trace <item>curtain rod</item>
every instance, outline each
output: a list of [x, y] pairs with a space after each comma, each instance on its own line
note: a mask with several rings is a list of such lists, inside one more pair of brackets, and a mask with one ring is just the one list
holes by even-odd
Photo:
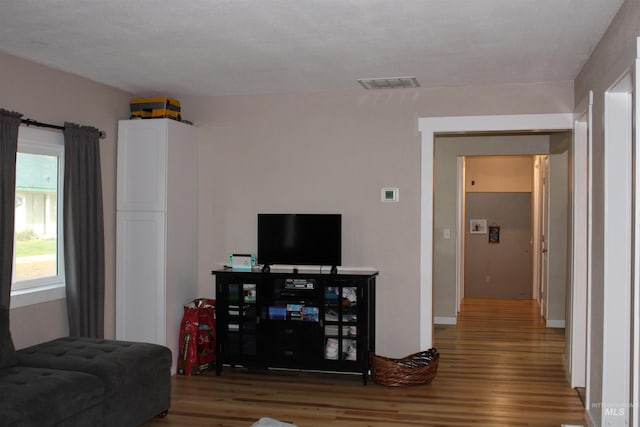
[[[29, 119], [21, 119], [21, 123], [22, 123], [28, 126], [34, 126], [54, 129], [59, 130], [64, 130], [64, 126], [55, 125], [46, 123], [39, 122], [35, 120]], [[106, 137], [106, 132], [101, 130], [98, 130], [100, 139], [105, 139]]]

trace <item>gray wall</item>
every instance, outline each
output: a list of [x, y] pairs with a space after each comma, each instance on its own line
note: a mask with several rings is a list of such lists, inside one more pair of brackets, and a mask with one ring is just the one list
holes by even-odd
[[[486, 298], [511, 298], [524, 299], [531, 298], [532, 293], [531, 250], [531, 192], [475, 192], [466, 194], [466, 213], [465, 276], [464, 293], [465, 297]], [[469, 227], [470, 219], [487, 219], [487, 226], [494, 225], [500, 226], [500, 238], [498, 243], [490, 243], [488, 234], [472, 234]], [[530, 166], [529, 174], [534, 174]]]
[[[587, 95], [589, 90], [593, 90], [594, 97], [593, 112], [593, 145], [592, 149], [593, 167], [593, 188], [592, 201], [593, 207], [592, 234], [592, 262], [590, 267], [592, 276], [591, 304], [591, 346], [590, 361], [591, 367], [588, 386], [590, 389], [592, 402], [601, 402], [602, 394], [603, 302], [603, 267], [604, 252], [603, 247], [604, 215], [603, 166], [604, 136], [603, 122], [604, 112], [604, 92], [619, 79], [633, 63], [637, 55], [636, 40], [640, 33], [640, 3], [636, 0], [627, 0], [623, 5], [584, 66], [577, 75], [575, 82], [575, 104], [580, 103]], [[595, 405], [587, 409], [592, 420], [600, 420], [602, 416], [602, 406]]]

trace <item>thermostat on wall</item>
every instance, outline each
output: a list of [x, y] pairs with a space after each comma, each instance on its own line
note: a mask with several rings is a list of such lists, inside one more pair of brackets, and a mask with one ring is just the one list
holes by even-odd
[[398, 202], [399, 198], [399, 192], [398, 188], [382, 188], [381, 193], [381, 200], [384, 202]]

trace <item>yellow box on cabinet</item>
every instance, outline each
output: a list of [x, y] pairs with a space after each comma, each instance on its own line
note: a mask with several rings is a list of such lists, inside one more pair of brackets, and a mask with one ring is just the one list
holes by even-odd
[[177, 120], [181, 120], [181, 107], [179, 101], [168, 97], [152, 97], [150, 98], [132, 98], [130, 102], [131, 114], [131, 118], [171, 118]]

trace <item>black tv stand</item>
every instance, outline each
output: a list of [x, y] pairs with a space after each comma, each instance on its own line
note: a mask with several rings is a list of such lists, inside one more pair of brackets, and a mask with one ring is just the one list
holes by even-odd
[[335, 275], [338, 273], [337, 266], [335, 266], [335, 265], [331, 267], [330, 274]]
[[216, 374], [221, 375], [223, 366], [242, 366], [248, 368], [269, 368], [357, 373], [362, 375], [363, 384], [367, 384], [370, 366], [369, 354], [375, 351], [375, 284], [378, 271], [342, 271], [338, 274], [325, 272], [289, 271], [264, 272], [258, 271], [244, 272], [226, 269], [213, 271], [216, 280], [216, 327], [217, 337]]
[[261, 270], [264, 273], [269, 273], [271, 270], [269, 265], [268, 264], [264, 264]]

